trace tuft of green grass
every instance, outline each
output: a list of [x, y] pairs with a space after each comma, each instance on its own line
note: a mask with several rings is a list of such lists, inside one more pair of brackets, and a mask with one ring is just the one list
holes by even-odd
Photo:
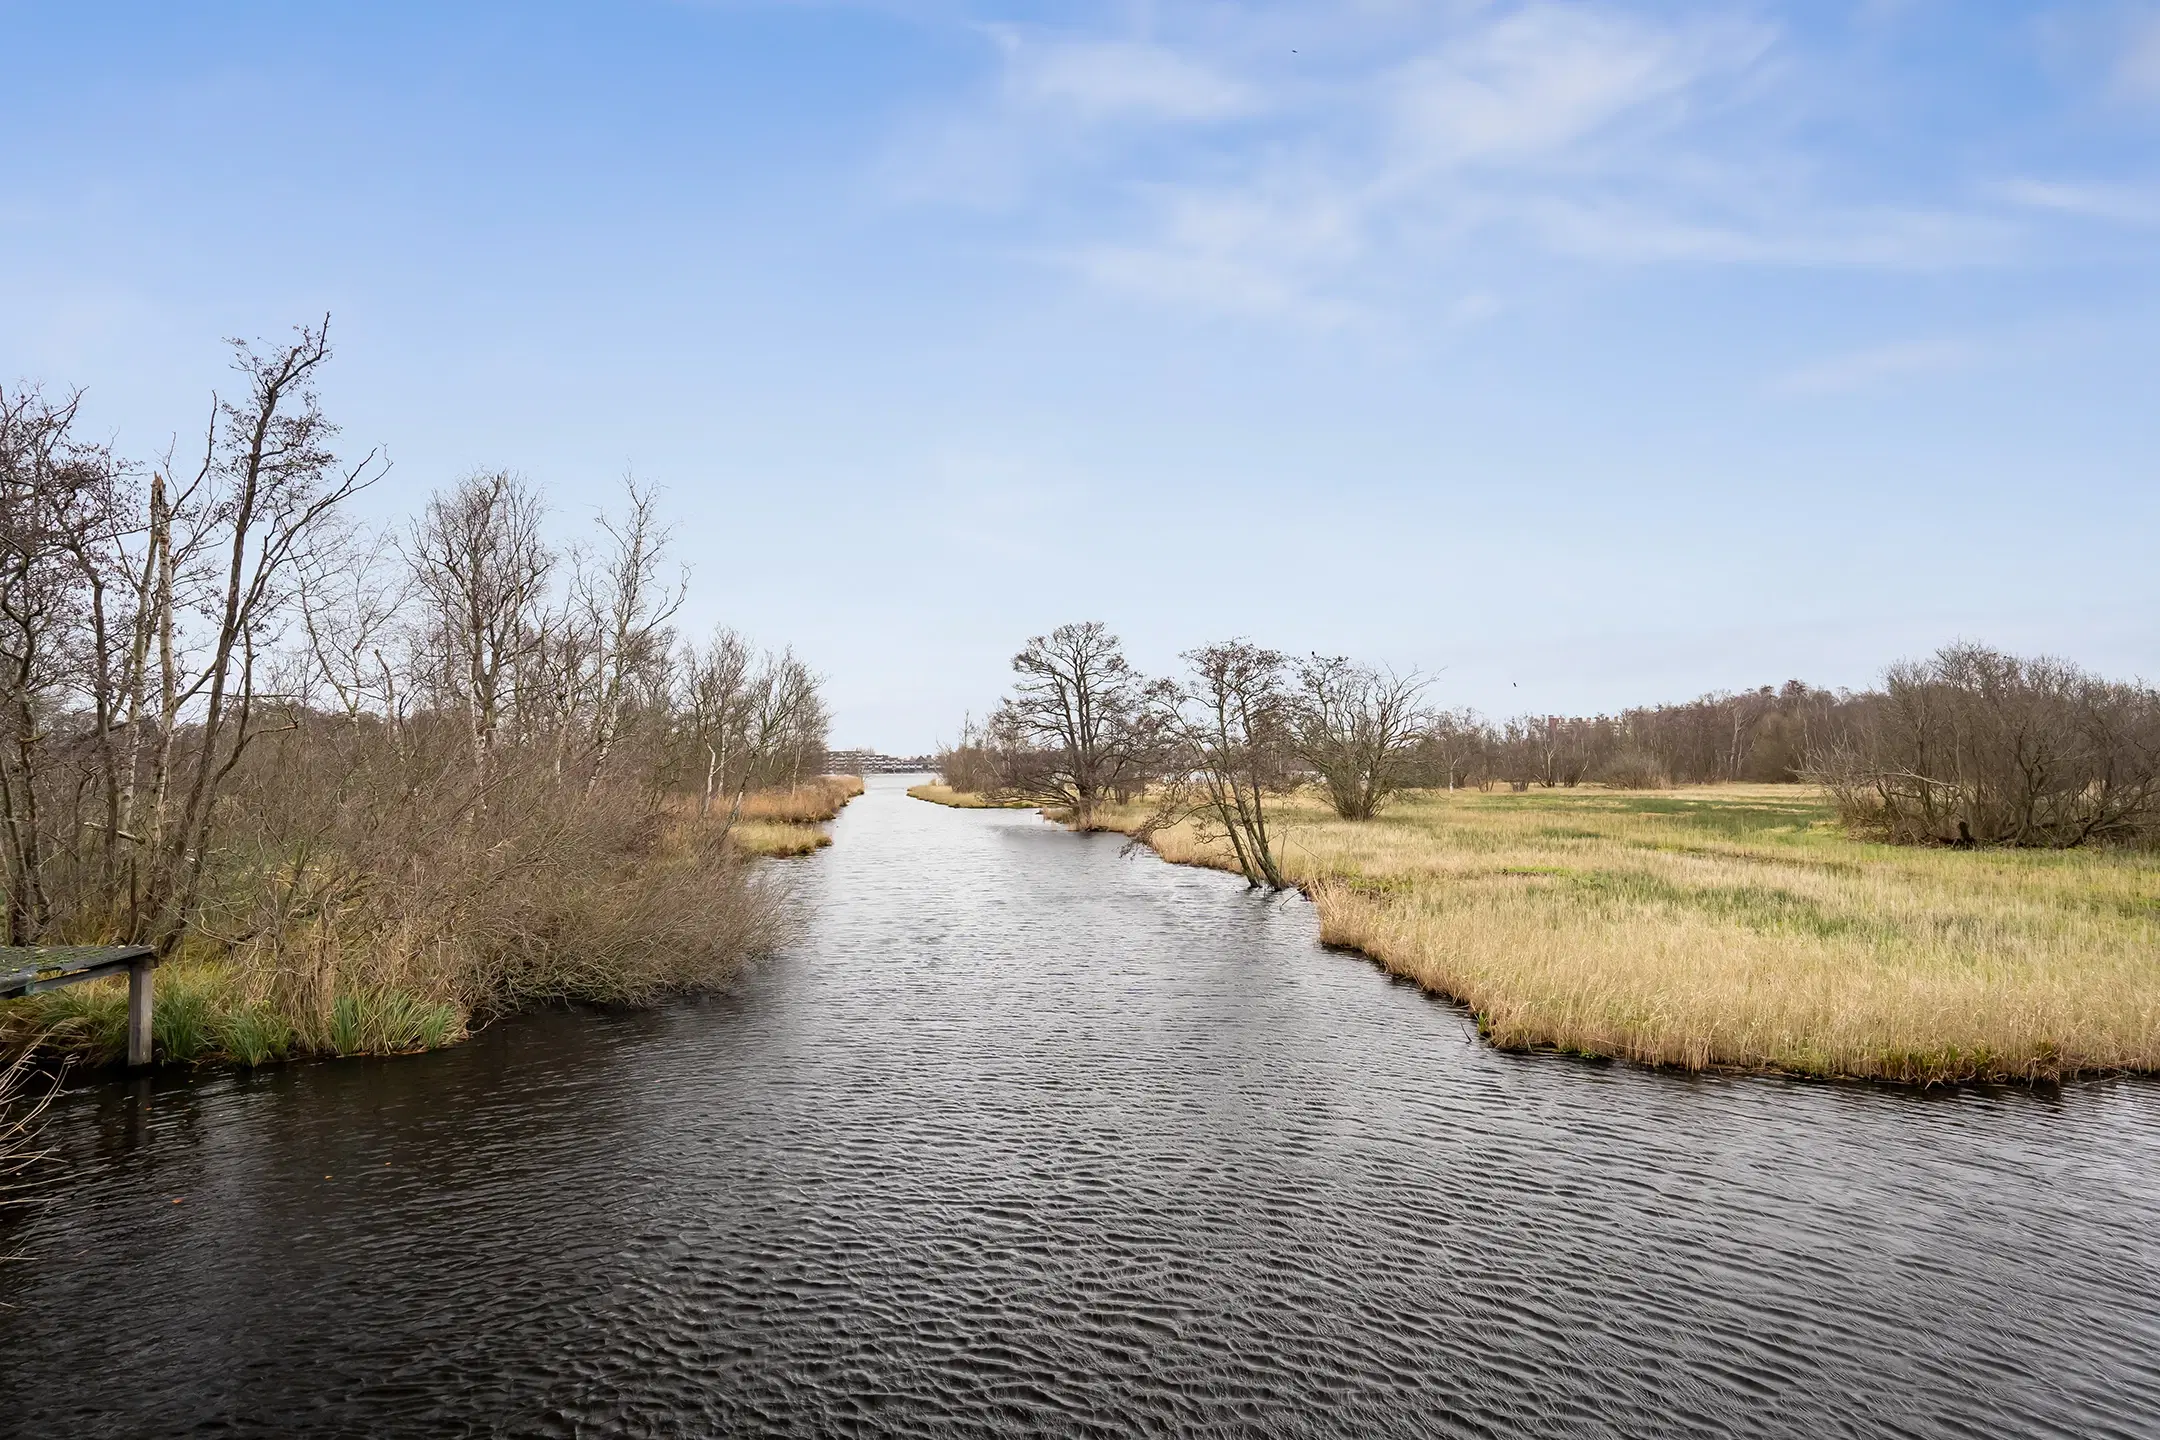
[[456, 1008], [450, 1005], [427, 1001], [400, 990], [385, 989], [342, 994], [333, 1002], [329, 1031], [330, 1046], [339, 1056], [399, 1054], [440, 1047], [463, 1035], [463, 1028]]
[[73, 1055], [92, 1065], [114, 1064], [125, 1056], [127, 1034], [127, 992], [125, 982], [108, 980], [43, 992], [12, 1003], [11, 1008], [30, 1033], [47, 1032], [47, 1047], [58, 1053]]
[[217, 1054], [222, 988], [216, 977], [201, 970], [168, 970], [158, 976], [153, 992], [152, 1029], [157, 1056], [166, 1063], [191, 1064]]
[[257, 1003], [234, 1009], [221, 1016], [217, 1026], [218, 1040], [223, 1053], [238, 1065], [251, 1068], [287, 1058], [292, 1054], [297, 1039], [294, 1028], [284, 1016], [268, 1005]]

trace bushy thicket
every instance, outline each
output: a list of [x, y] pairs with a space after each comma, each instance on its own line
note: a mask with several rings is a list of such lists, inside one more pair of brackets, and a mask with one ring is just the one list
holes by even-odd
[[1954, 645], [1927, 659], [1891, 667], [1882, 689], [1849, 701], [1837, 732], [1816, 758], [1814, 769], [1853, 828], [1909, 843], [1977, 843], [2060, 848], [2096, 841], [2160, 843], [2160, 693], [2148, 686], [2108, 681], [2058, 659], [2017, 657], [1976, 645]]
[[[739, 858], [731, 831], [759, 789], [809, 780], [823, 767], [826, 717], [816, 676], [790, 654], [764, 654], [729, 630], [686, 645], [671, 625], [684, 596], [652, 489], [631, 483], [592, 543], [550, 544], [542, 492], [514, 474], [479, 472], [441, 488], [410, 521], [373, 529], [351, 521], [347, 502], [381, 472], [371, 459], [340, 463], [313, 387], [329, 346], [319, 326], [280, 346], [239, 348], [242, 398], [220, 405], [197, 462], [138, 467], [76, 437], [75, 404], [31, 391], [0, 392], [0, 882], [9, 944], [145, 942], [171, 965], [216, 965], [214, 978], [174, 984], [158, 1018], [229, 1055], [406, 1047], [459, 1029], [468, 1014], [552, 997], [635, 1002], [714, 981], [778, 932], [785, 905]], [[102, 1035], [113, 997], [97, 991], [18, 1006], [17, 1021], [59, 1020]]]

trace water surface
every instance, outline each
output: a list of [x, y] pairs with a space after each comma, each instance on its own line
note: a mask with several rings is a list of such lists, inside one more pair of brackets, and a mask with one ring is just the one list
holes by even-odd
[[729, 997], [652, 1014], [528, 1016], [436, 1056], [97, 1086], [63, 1103], [52, 1132], [74, 1177], [65, 1202], [9, 1232], [32, 1259], [0, 1273], [0, 1430], [29, 1435], [330, 1434], [987, 1434], [2160, 1436], [2160, 1088], [2146, 1081], [1924, 1097], [1880, 1088], [1670, 1075], [1482, 1047], [1460, 1012], [1316, 942], [1311, 909], [1008, 812], [956, 812], [909, 800], [884, 776], [838, 821], [833, 849], [797, 863], [810, 929]]

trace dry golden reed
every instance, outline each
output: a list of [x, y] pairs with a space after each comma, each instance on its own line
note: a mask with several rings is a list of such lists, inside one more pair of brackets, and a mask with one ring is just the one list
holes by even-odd
[[850, 799], [863, 794], [864, 782], [857, 776], [820, 775], [792, 787], [776, 787], [751, 792], [744, 797], [740, 812], [741, 820], [780, 822], [790, 824], [813, 824], [833, 820]]
[[1033, 802], [991, 800], [978, 793], [960, 790], [940, 783], [925, 783], [909, 787], [907, 793], [910, 797], [953, 808], [971, 809], [992, 808], [1006, 808], [1029, 809], [1036, 808]]
[[[1316, 901], [1326, 942], [1358, 948], [1391, 970], [1469, 1006], [1489, 1039], [1504, 1047], [1553, 1049], [1691, 1069], [1760, 1070], [1924, 1083], [1979, 1079], [2057, 1079], [2085, 1073], [2160, 1070], [2160, 859], [2149, 852], [1924, 849], [1862, 843], [1846, 837], [1816, 791], [1794, 786], [1720, 786], [1641, 794], [1584, 791], [1411, 793], [1365, 824], [1337, 821], [1316, 795], [1301, 794], [1282, 803], [1284, 868]], [[1158, 834], [1154, 847], [1172, 862], [1235, 868], [1224, 847], [1205, 842], [1188, 824]], [[1135, 809], [1099, 818], [1129, 831], [1141, 817]]]

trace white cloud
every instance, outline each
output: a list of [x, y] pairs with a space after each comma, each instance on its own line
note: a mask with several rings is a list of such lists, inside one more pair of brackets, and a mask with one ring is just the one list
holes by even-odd
[[1421, 159], [1443, 163], [1520, 160], [1559, 152], [1646, 108], [1682, 93], [1710, 72], [1746, 63], [1760, 53], [1768, 37], [1745, 32], [1702, 34], [1655, 29], [1638, 22], [1575, 6], [1539, 5], [1508, 14], [1459, 41], [1412, 60], [1393, 76], [1397, 111], [1408, 148]]
[[1938, 339], [1901, 342], [1856, 351], [1818, 361], [1786, 374], [1775, 388], [1792, 394], [1828, 394], [1861, 392], [1907, 378], [1968, 368], [1981, 357], [1977, 349], [1965, 342]]
[[1693, 263], [1929, 269], [2000, 262], [2017, 252], [2018, 232], [2004, 206], [1840, 200], [1795, 126], [1799, 59], [1782, 53], [1776, 30], [1726, 9], [1470, 0], [1449, 6], [1347, 5], [1312, 13], [1213, 11], [1200, 30], [1178, 30], [1179, 10], [1150, 8], [1145, 39], [994, 30], [1002, 58], [997, 86], [944, 147], [952, 194], [995, 193], [1017, 213], [1055, 192], [1061, 203], [1040, 212], [1070, 233], [1033, 245], [1105, 288], [1209, 308], [1331, 324], [1392, 309], [1405, 287], [1451, 294], [1489, 281], [1478, 264], [1507, 268], [1530, 252], [1612, 264]]
[[2160, 188], [2023, 179], [2003, 183], [1997, 190], [2008, 201], [2027, 208], [2139, 227], [2160, 226]]
[[1255, 93], [1247, 86], [1158, 44], [1122, 41], [1033, 41], [1007, 29], [996, 32], [1006, 55], [1005, 91], [1008, 97], [1022, 106], [1067, 113], [1082, 120], [1151, 119], [1174, 121], [1207, 121], [1243, 114], [1255, 107]]

